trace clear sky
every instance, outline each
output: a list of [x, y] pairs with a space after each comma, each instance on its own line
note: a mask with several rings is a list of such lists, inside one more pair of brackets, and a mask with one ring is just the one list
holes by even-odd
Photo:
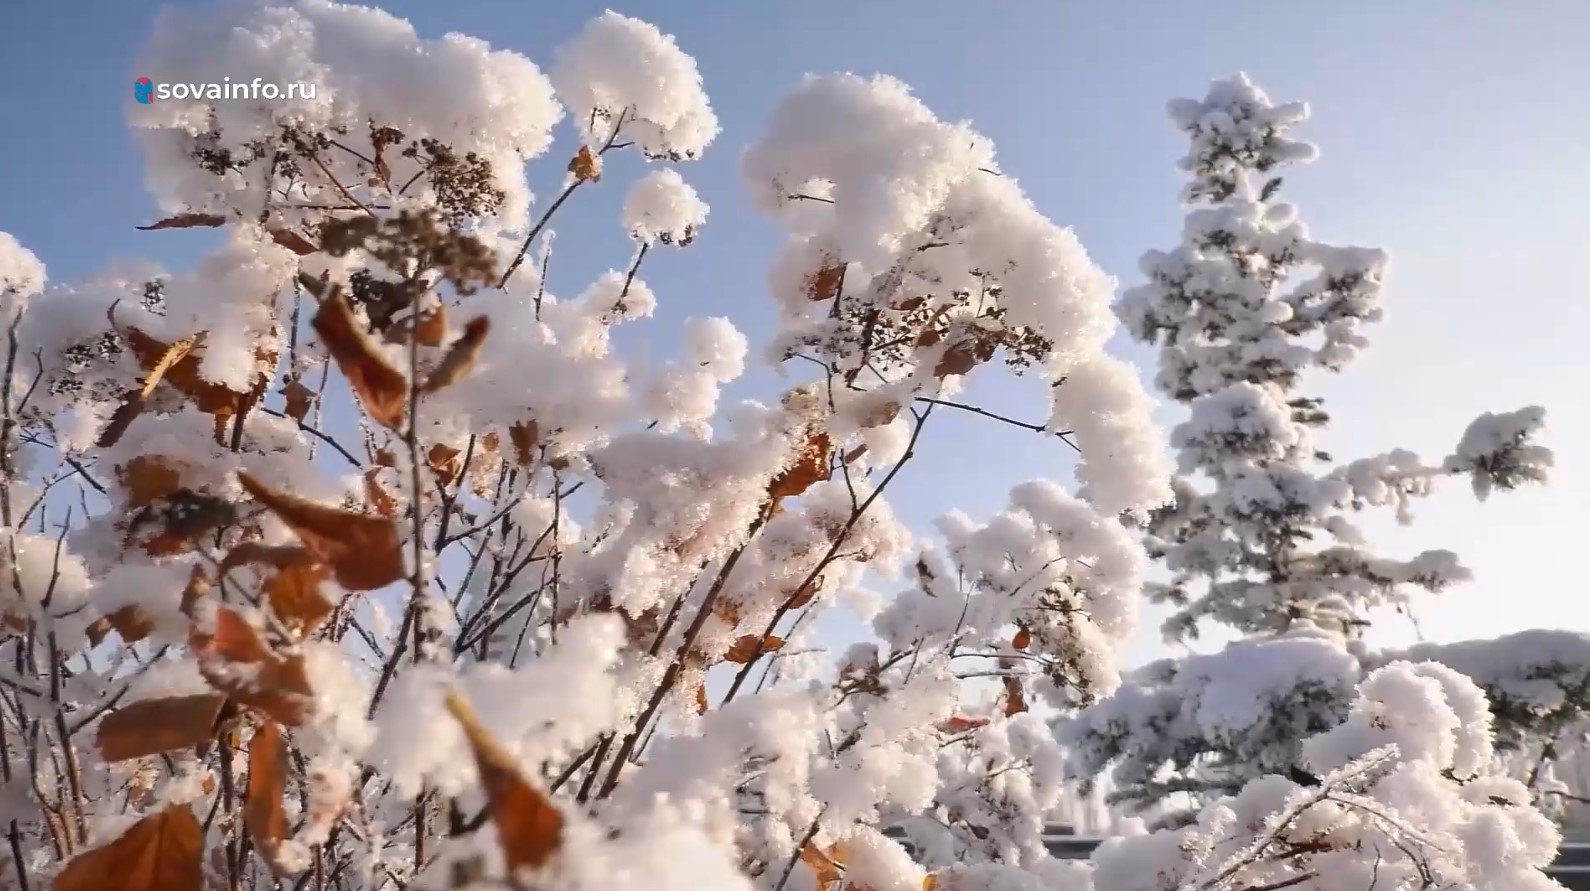
[[[682, 169], [713, 209], [699, 244], [646, 264], [661, 305], [648, 342], [654, 354], [669, 352], [667, 334], [689, 315], [728, 315], [755, 339], [770, 328], [762, 275], [778, 236], [750, 207], [737, 182], [738, 152], [757, 135], [780, 94], [808, 71], [886, 72], [905, 80], [943, 118], [970, 118], [999, 148], [1001, 162], [1051, 218], [1075, 228], [1099, 264], [1130, 286], [1141, 251], [1175, 244], [1181, 141], [1162, 113], [1172, 95], [1200, 95], [1209, 79], [1245, 69], [1278, 100], [1309, 99], [1316, 114], [1300, 134], [1322, 146], [1320, 162], [1289, 172], [1287, 190], [1318, 237], [1389, 249], [1394, 259], [1386, 322], [1372, 330], [1374, 347], [1343, 376], [1316, 382], [1337, 420], [1325, 445], [1341, 459], [1402, 446], [1434, 459], [1446, 454], [1474, 413], [1538, 402], [1548, 407], [1560, 473], [1550, 488], [1503, 496], [1477, 507], [1460, 483], [1420, 506], [1418, 525], [1367, 524], [1390, 554], [1440, 547], [1456, 550], [1477, 573], [1476, 583], [1426, 602], [1420, 615], [1427, 638], [1448, 640], [1543, 626], [1590, 631], [1589, 594], [1577, 551], [1590, 507], [1590, 261], [1590, 3], [1570, 0], [1494, 3], [1055, 2], [932, 0], [609, 0], [619, 11], [653, 21], [696, 57], [724, 130], [705, 158]], [[134, 232], [155, 211], [141, 188], [141, 165], [122, 122], [136, 53], [158, 6], [143, 0], [6, 0], [0, 35], [0, 80], [6, 87], [0, 139], [0, 225], [44, 258], [54, 280], [82, 276], [116, 258], [148, 255], [175, 267], [191, 261], [211, 234]], [[978, 515], [999, 507], [1010, 484], [1038, 475], [1070, 480], [1066, 450], [1053, 441], [969, 417], [948, 417], [895, 490], [897, 507], [921, 529], [933, 514], [956, 505]], [[391, 0], [384, 8], [411, 20], [425, 37], [459, 30], [548, 63], [551, 49], [607, 4], [582, 0]], [[616, 221], [620, 189], [603, 182], [563, 214], [553, 290], [572, 293], [629, 253]], [[983, 386], [972, 395], [991, 407], [1036, 420], [1043, 410], [1026, 386]], [[555, 188], [570, 142], [566, 128], [550, 162], [531, 168], [541, 193]], [[1384, 642], [1410, 640], [1408, 624], [1389, 620], [1373, 633]], [[1132, 660], [1160, 652], [1151, 617]], [[1119, 352], [1147, 367], [1150, 354], [1121, 343]], [[770, 377], [763, 372], [742, 389], [765, 393]]]

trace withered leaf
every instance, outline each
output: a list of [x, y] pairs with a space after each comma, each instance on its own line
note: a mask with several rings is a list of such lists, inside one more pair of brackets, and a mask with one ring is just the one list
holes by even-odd
[[[205, 379], [200, 372], [199, 347], [202, 343], [202, 332], [172, 344], [157, 339], [134, 327], [121, 328], [117, 326], [117, 331], [124, 336], [143, 369], [151, 374], [145, 378], [145, 393], [151, 392], [155, 382], [164, 382], [193, 399], [196, 406], [204, 413], [220, 416], [234, 416], [246, 399], [246, 395]], [[271, 356], [258, 351], [255, 358], [262, 363]], [[186, 348], [173, 352], [186, 341], [191, 341]], [[162, 368], [157, 378], [153, 373], [155, 368]]]
[[284, 398], [285, 405], [284, 414], [296, 421], [302, 422], [309, 412], [315, 399], [315, 392], [302, 383], [298, 378], [294, 377], [286, 382], [280, 391]]
[[109, 713], [100, 721], [95, 743], [106, 762], [115, 762], [193, 747], [208, 741], [215, 735], [226, 697], [212, 693], [136, 701]]
[[991, 359], [996, 347], [995, 339], [987, 337], [976, 336], [953, 343], [941, 357], [934, 370], [934, 376], [941, 378], [952, 375], [964, 375], [978, 365]]
[[413, 326], [414, 336], [421, 345], [433, 347], [440, 346], [444, 341], [447, 330], [446, 314], [444, 306], [438, 305], [433, 309], [423, 314]]
[[591, 151], [590, 146], [582, 145], [570, 161], [567, 168], [569, 173], [573, 174], [578, 182], [599, 180], [601, 173], [601, 162], [599, 157]]
[[99, 634], [100, 640], [91, 641], [96, 645], [102, 640], [105, 632], [113, 628], [127, 645], [134, 644], [146, 638], [154, 630], [154, 623], [146, 613], [136, 605], [126, 605], [103, 617], [105, 628]]
[[421, 391], [425, 393], [435, 392], [457, 381], [469, 371], [478, 357], [480, 349], [489, 330], [489, 319], [485, 316], [478, 316], [467, 323], [462, 334], [452, 345], [441, 361], [421, 386]]
[[141, 508], [171, 495], [182, 488], [179, 472], [158, 456], [138, 455], [117, 469], [121, 484], [127, 489], [127, 505], [132, 508]]
[[528, 421], [511, 425], [509, 429], [510, 439], [514, 447], [516, 460], [520, 466], [528, 466], [531, 462], [534, 450], [539, 443], [540, 435], [539, 426], [534, 419]]
[[822, 888], [842, 878], [843, 870], [842, 866], [831, 853], [820, 848], [814, 842], [808, 841], [801, 850], [800, 858], [815, 874], [817, 888]]
[[245, 490], [289, 526], [304, 545], [321, 561], [329, 564], [338, 583], [348, 591], [366, 591], [382, 587], [404, 577], [404, 567], [397, 527], [391, 519], [350, 512], [272, 490], [247, 474], [239, 472], [239, 480]]
[[1014, 649], [1021, 650], [1025, 650], [1031, 643], [1032, 636], [1030, 631], [1026, 626], [1021, 626], [1013, 636], [1011, 644]]
[[440, 443], [436, 443], [427, 451], [427, 463], [429, 467], [438, 477], [443, 485], [449, 485], [461, 471], [462, 467], [459, 449]]
[[372, 468], [363, 475], [364, 485], [367, 501], [379, 516], [390, 518], [396, 516], [398, 508], [395, 498], [380, 485], [377, 478], [382, 468]]
[[271, 229], [270, 234], [275, 243], [301, 256], [305, 256], [315, 253], [320, 249], [301, 234], [291, 229]]
[[181, 213], [160, 220], [152, 224], [135, 227], [143, 231], [151, 231], [178, 228], [206, 227], [211, 228], [223, 226], [226, 222], [225, 217], [216, 214], [194, 213]]
[[273, 567], [276, 571], [264, 584], [262, 593], [274, 612], [288, 628], [301, 636], [316, 627], [334, 610], [334, 605], [320, 593], [319, 587], [330, 571], [307, 547], [289, 546], [269, 546], [250, 541], [235, 546], [222, 561], [220, 571], [224, 573], [237, 566], [258, 564]]
[[113, 412], [94, 443], [100, 448], [109, 448], [117, 443], [143, 411], [146, 401], [142, 394], [136, 390], [129, 390], [124, 396], [122, 402]]
[[526, 782], [512, 756], [488, 733], [465, 701], [455, 692], [449, 692], [445, 704], [462, 727], [470, 744], [487, 798], [491, 819], [496, 825], [508, 868], [511, 872], [523, 868], [535, 869], [549, 861], [561, 846], [564, 820], [561, 813], [546, 796]]
[[808, 437], [794, 463], [772, 480], [769, 489], [769, 497], [776, 498], [798, 496], [816, 483], [827, 478], [829, 474], [829, 456], [832, 448], [827, 432], [819, 430]]
[[842, 285], [846, 267], [844, 263], [833, 263], [824, 266], [814, 273], [808, 274], [804, 280], [806, 294], [811, 301], [818, 302], [829, 300], [837, 296]]
[[1011, 676], [1006, 676], [1001, 680], [1006, 694], [1004, 708], [1004, 713], [1007, 717], [1026, 712], [1028, 708], [1025, 697], [1025, 692], [1019, 679]]
[[52, 891], [201, 891], [203, 884], [203, 831], [189, 806], [185, 804], [170, 807], [142, 818], [118, 838], [103, 846], [84, 852], [72, 860], [56, 877]]
[[260, 726], [251, 738], [248, 762], [247, 798], [244, 807], [244, 822], [254, 842], [274, 872], [280, 875], [281, 871], [276, 862], [276, 853], [288, 829], [283, 803], [285, 788], [286, 754], [280, 728], [268, 720]]
[[954, 715], [939, 722], [936, 726], [940, 731], [951, 734], [957, 734], [985, 726], [990, 723], [990, 719], [986, 717], [976, 717], [961, 715]]
[[302, 655], [283, 655], [272, 650], [235, 609], [222, 606], [215, 611], [213, 629], [207, 629], [196, 623], [189, 636], [189, 645], [198, 660], [201, 673], [213, 688], [223, 693], [241, 705], [255, 709], [286, 725], [296, 726], [302, 723], [307, 714], [312, 694]]
[[703, 715], [709, 710], [709, 705], [704, 681], [699, 681], [694, 685], [693, 696], [693, 702], [697, 715]]
[[322, 303], [312, 322], [313, 327], [351, 386], [358, 395], [372, 418], [388, 428], [397, 429], [404, 417], [408, 395], [408, 382], [404, 375], [389, 365], [370, 338], [360, 329], [345, 297], [338, 292]]
[[781, 648], [784, 642], [781, 637], [771, 634], [760, 637], [750, 633], [736, 639], [724, 656], [727, 661], [739, 664], [750, 662], [759, 655], [776, 651]]

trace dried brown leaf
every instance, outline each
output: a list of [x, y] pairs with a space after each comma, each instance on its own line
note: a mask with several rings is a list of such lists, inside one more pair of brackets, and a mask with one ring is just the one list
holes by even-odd
[[561, 813], [544, 794], [530, 785], [522, 775], [514, 758], [486, 731], [468, 705], [457, 693], [449, 692], [446, 702], [449, 710], [462, 726], [472, 750], [486, 795], [491, 819], [496, 825], [508, 868], [511, 872], [523, 868], [535, 869], [547, 863], [559, 850], [562, 840], [564, 819]]
[[276, 853], [288, 830], [283, 798], [285, 790], [286, 754], [280, 728], [268, 720], [260, 726], [251, 738], [248, 762], [247, 796], [244, 807], [244, 822], [253, 841], [275, 873], [280, 876], [282, 872], [276, 862]]
[[305, 256], [315, 253], [320, 249], [304, 236], [292, 229], [271, 229], [270, 234], [275, 243], [301, 256]]
[[152, 503], [168, 497], [182, 488], [179, 472], [158, 456], [138, 455], [118, 468], [118, 476], [127, 493], [127, 502], [129, 508], [143, 508]]
[[409, 383], [403, 374], [388, 364], [371, 339], [360, 329], [345, 297], [338, 293], [322, 303], [312, 322], [315, 330], [371, 416], [379, 423], [391, 429], [399, 428], [405, 414]]
[[1030, 630], [1022, 625], [1013, 636], [1011, 644], [1014, 649], [1021, 650], [1025, 650], [1031, 643], [1032, 636]]
[[942, 732], [952, 734], [962, 733], [985, 726], [990, 723], [990, 719], [986, 717], [977, 717], [962, 715], [954, 715], [939, 722], [935, 727]]
[[832, 299], [838, 295], [843, 282], [846, 264], [840, 263], [833, 263], [823, 266], [817, 271], [806, 276], [804, 280], [805, 291], [809, 299], [814, 302], [820, 302]]
[[539, 427], [536, 421], [532, 420], [511, 425], [509, 429], [510, 439], [514, 447], [516, 460], [520, 466], [527, 466], [531, 463], [535, 449], [540, 440], [540, 434]]
[[770, 498], [797, 497], [814, 484], [829, 477], [830, 440], [826, 432], [820, 430], [809, 436], [794, 463], [771, 481], [769, 489]]
[[223, 606], [216, 610], [212, 629], [196, 624], [190, 632], [189, 645], [198, 660], [201, 673], [212, 686], [241, 705], [255, 709], [286, 725], [297, 726], [306, 718], [312, 694], [302, 655], [283, 655], [273, 650], [236, 610]]
[[162, 219], [152, 224], [135, 227], [143, 231], [151, 231], [178, 228], [206, 227], [211, 228], [223, 226], [226, 222], [225, 217], [215, 214], [193, 213], [183, 213]]
[[301, 636], [316, 628], [332, 611], [335, 605], [320, 594], [320, 585], [329, 573], [329, 567], [318, 559], [306, 546], [270, 546], [255, 542], [244, 542], [234, 547], [222, 561], [220, 570], [223, 575], [232, 568], [243, 565], [265, 565], [277, 570], [265, 581], [262, 590], [263, 598], [287, 627]]
[[1001, 680], [1006, 694], [1004, 708], [1004, 713], [1007, 717], [1026, 712], [1028, 708], [1023, 687], [1019, 679], [1011, 676], [1006, 676]]
[[96, 744], [105, 762], [115, 762], [198, 746], [213, 738], [217, 730], [225, 696], [209, 693], [136, 701], [109, 713], [101, 720], [97, 731]]
[[725, 655], [727, 661], [739, 664], [743, 664], [751, 661], [761, 654], [773, 652], [781, 648], [784, 642], [782, 638], [776, 635], [770, 634], [761, 637], [751, 634], [741, 636], [735, 640]]
[[329, 564], [338, 583], [348, 591], [366, 591], [382, 587], [404, 577], [404, 566], [397, 527], [391, 519], [350, 512], [272, 490], [246, 473], [239, 473], [239, 481], [247, 492], [286, 523], [318, 560]]
[[293, 420], [301, 422], [308, 414], [313, 405], [316, 393], [295, 377], [285, 383], [280, 391], [284, 398], [285, 404], [284, 413]]
[[573, 174], [578, 182], [591, 181], [599, 181], [601, 173], [601, 162], [599, 157], [591, 151], [590, 146], [582, 145], [570, 161], [567, 168], [569, 173]]
[[396, 499], [381, 486], [377, 478], [382, 468], [372, 468], [363, 475], [366, 499], [379, 516], [390, 518], [395, 517], [398, 510]]
[[485, 316], [478, 316], [467, 323], [462, 334], [452, 345], [441, 361], [421, 386], [421, 391], [425, 393], [435, 392], [461, 379], [470, 369], [478, 357], [480, 349], [489, 330], [489, 319]]
[[202, 891], [204, 832], [189, 806], [185, 804], [170, 807], [142, 818], [114, 841], [76, 856], [55, 878], [52, 891]]
[[428, 450], [426, 458], [428, 466], [438, 477], [444, 486], [450, 484], [462, 470], [462, 463], [460, 450], [441, 443], [436, 443]]

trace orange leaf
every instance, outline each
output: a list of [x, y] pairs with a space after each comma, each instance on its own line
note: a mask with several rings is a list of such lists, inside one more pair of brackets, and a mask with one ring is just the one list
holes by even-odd
[[222, 561], [220, 569], [222, 574], [239, 565], [260, 564], [274, 567], [277, 571], [264, 584], [262, 593], [276, 615], [291, 629], [301, 635], [313, 629], [333, 610], [334, 605], [319, 593], [319, 586], [329, 571], [307, 548], [294, 546], [268, 546], [255, 542], [244, 542], [234, 547]]
[[184, 696], [136, 701], [106, 715], [99, 724], [95, 741], [105, 762], [122, 761], [200, 745], [215, 736], [225, 696], [209, 693]]
[[196, 565], [191, 570], [189, 580], [181, 594], [180, 609], [183, 614], [191, 619], [196, 615], [196, 609], [200, 599], [210, 591], [210, 581], [203, 568]]
[[813, 599], [817, 590], [824, 582], [823, 576], [819, 576], [796, 591], [783, 605], [783, 609], [792, 610], [804, 607]]
[[1002, 681], [1006, 694], [1004, 713], [1007, 717], [1028, 711], [1024, 690], [1019, 679], [1011, 676], [1005, 676]]
[[189, 644], [198, 660], [201, 673], [216, 690], [226, 694], [241, 705], [254, 708], [287, 725], [296, 726], [304, 721], [312, 694], [302, 655], [284, 656], [272, 650], [235, 609], [220, 606], [216, 611], [213, 631], [202, 630], [197, 624], [190, 633]]
[[534, 448], [539, 444], [540, 434], [537, 422], [532, 419], [526, 422], [512, 424], [509, 429], [510, 439], [515, 449], [516, 460], [520, 466], [528, 466], [531, 462]]
[[285, 401], [284, 413], [295, 421], [302, 422], [312, 407], [316, 394], [295, 377], [284, 384], [281, 391]]
[[842, 878], [842, 865], [834, 859], [830, 852], [824, 851], [809, 840], [801, 850], [800, 858], [815, 874], [817, 887], [821, 888]]
[[414, 335], [420, 344], [432, 347], [440, 346], [444, 341], [447, 330], [446, 314], [444, 306], [439, 305], [432, 310], [422, 315], [414, 326]]
[[422, 384], [421, 391], [425, 393], [435, 392], [455, 382], [464, 376], [474, 364], [489, 329], [489, 319], [485, 316], [478, 316], [467, 323], [462, 334], [452, 345], [441, 361]]
[[949, 347], [941, 357], [934, 370], [934, 376], [941, 378], [952, 375], [963, 375], [972, 370], [975, 366], [992, 358], [997, 343], [991, 338], [983, 336], [974, 336], [955, 343]]
[[817, 272], [807, 275], [804, 281], [806, 293], [809, 299], [815, 302], [830, 300], [837, 296], [842, 285], [846, 266], [841, 262], [822, 266]]
[[104, 846], [84, 852], [75, 858], [55, 877], [52, 891], [201, 891], [203, 884], [203, 852], [204, 832], [189, 806], [185, 804], [171, 807], [144, 817], [119, 837]]
[[1021, 650], [1025, 650], [1031, 643], [1032, 636], [1030, 630], [1024, 626], [1020, 626], [1012, 639], [1011, 644], [1014, 649]]
[[601, 173], [601, 165], [600, 160], [587, 145], [582, 145], [570, 161], [567, 168], [568, 172], [574, 175], [577, 182], [592, 181], [599, 181]]
[[431, 470], [436, 473], [443, 485], [448, 485], [455, 479], [461, 470], [460, 453], [458, 449], [437, 442], [427, 451], [427, 463]]
[[921, 887], [921, 891], [935, 891], [937, 884], [937, 875], [934, 873], [928, 873], [923, 879]]
[[694, 705], [697, 715], [703, 715], [708, 711], [709, 707], [704, 681], [698, 681], [695, 686], [693, 694]]
[[338, 583], [350, 591], [365, 591], [382, 587], [403, 577], [404, 569], [397, 528], [392, 520], [342, 510], [271, 490], [247, 474], [239, 472], [239, 480], [245, 490], [289, 526], [307, 548], [320, 560], [329, 564]]
[[382, 467], [397, 468], [397, 461], [395, 453], [388, 449], [377, 449], [372, 460], [378, 465]]
[[[125, 338], [140, 364], [151, 376], [145, 378], [145, 396], [154, 387], [150, 381], [155, 369], [167, 363], [158, 376], [158, 380], [164, 382], [193, 399], [195, 404], [202, 412], [219, 416], [235, 415], [247, 397], [224, 386], [204, 379], [200, 372], [200, 358], [198, 348], [202, 334], [194, 335], [172, 344], [154, 338], [134, 327], [118, 330]], [[178, 355], [173, 351], [189, 340], [188, 347]]]
[[135, 227], [143, 231], [150, 231], [177, 228], [208, 227], [219, 227], [225, 225], [225, 219], [222, 215], [198, 213], [182, 213], [158, 221], [149, 225]]
[[138, 455], [117, 469], [121, 484], [128, 490], [128, 507], [141, 508], [171, 495], [182, 487], [179, 473], [159, 457]]
[[125, 644], [134, 644], [146, 638], [154, 630], [154, 623], [144, 611], [135, 605], [128, 605], [120, 608], [104, 617], [109, 627], [115, 629]]
[[286, 248], [301, 256], [312, 254], [318, 252], [319, 248], [302, 235], [292, 229], [271, 229], [270, 234], [276, 244]]
[[827, 478], [829, 474], [828, 462], [831, 449], [830, 439], [825, 431], [818, 431], [809, 437], [792, 465], [772, 480], [769, 489], [770, 497], [775, 498], [798, 496], [814, 484]]
[[543, 793], [531, 786], [520, 773], [516, 761], [481, 725], [466, 702], [456, 692], [449, 692], [445, 704], [462, 726], [470, 745], [488, 801], [488, 809], [496, 826], [509, 871], [541, 867], [557, 853], [562, 841], [564, 819], [560, 812]]
[[244, 808], [244, 822], [255, 844], [276, 873], [281, 874], [275, 862], [276, 851], [287, 832], [287, 820], [283, 805], [285, 786], [286, 754], [279, 726], [271, 722], [264, 722], [255, 733], [250, 742], [247, 796]]
[[397, 501], [376, 481], [381, 468], [372, 468], [363, 475], [365, 492], [367, 500], [380, 516], [391, 518], [397, 514]]
[[408, 382], [404, 375], [389, 365], [368, 336], [359, 329], [344, 295], [337, 293], [321, 304], [311, 324], [373, 419], [387, 427], [396, 430], [404, 417], [408, 395]]
[[976, 717], [961, 715], [954, 715], [939, 722], [936, 726], [941, 732], [956, 734], [986, 726], [991, 720], [986, 717]]
[[782, 638], [776, 635], [769, 634], [759, 638], [755, 635], [744, 635], [736, 639], [729, 649], [725, 656], [726, 661], [742, 664], [752, 661], [760, 655], [775, 651], [781, 648], [784, 642]]

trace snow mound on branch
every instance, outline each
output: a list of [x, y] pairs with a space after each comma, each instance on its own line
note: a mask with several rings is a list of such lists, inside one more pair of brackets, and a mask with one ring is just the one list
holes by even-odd
[[265, 83], [314, 85], [313, 98], [162, 99], [149, 104], [128, 104], [129, 121], [140, 131], [148, 159], [149, 185], [164, 210], [258, 215], [270, 199], [263, 184], [284, 185], [277, 151], [283, 128], [291, 128], [316, 149], [319, 161], [298, 157], [293, 203], [348, 203], [327, 185], [322, 165], [357, 197], [370, 198], [364, 182], [371, 171], [354, 153], [372, 161], [377, 157], [373, 128], [397, 128], [404, 137], [383, 155], [395, 189], [431, 162], [426, 152], [404, 157], [398, 149], [420, 139], [438, 140], [460, 159], [472, 154], [490, 164], [492, 187], [505, 193], [496, 215], [509, 229], [522, 225], [531, 197], [521, 162], [546, 150], [560, 113], [549, 81], [528, 58], [458, 33], [422, 40], [408, 22], [374, 8], [311, 0], [290, 5], [228, 4], [203, 10], [163, 9], [137, 69], [156, 83]]
[[695, 61], [678, 48], [673, 37], [660, 32], [654, 25], [610, 11], [591, 20], [579, 36], [556, 49], [552, 80], [559, 98], [569, 107], [581, 138], [589, 145], [603, 145], [613, 136], [613, 127], [619, 126], [623, 139], [634, 141], [647, 157], [696, 158], [718, 134], [718, 122], [705, 93]]
[[622, 226], [636, 239], [648, 243], [659, 241], [665, 244], [687, 244], [705, 221], [709, 208], [674, 169], [663, 168], [647, 174], [631, 186], [622, 211]]

